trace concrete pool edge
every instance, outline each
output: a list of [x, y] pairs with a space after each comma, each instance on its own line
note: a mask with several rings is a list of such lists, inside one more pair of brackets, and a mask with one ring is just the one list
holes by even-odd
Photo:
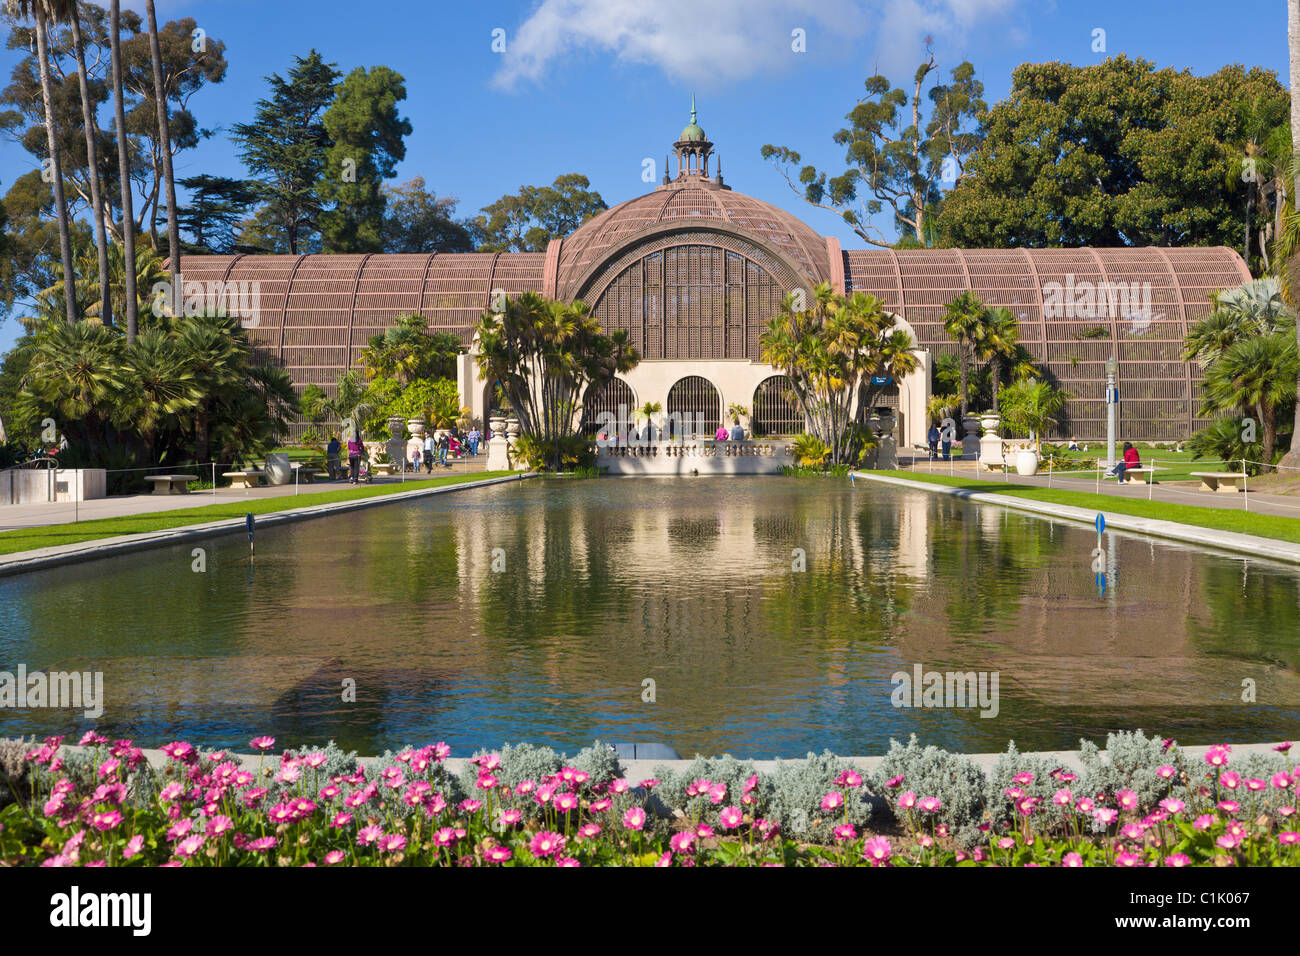
[[[1300, 565], [1300, 545], [1276, 539], [1201, 527], [1166, 520], [1145, 518], [1106, 511], [1106, 529], [1134, 532], [1151, 536]], [[990, 492], [974, 491], [956, 486], [939, 484], [855, 471], [854, 477], [876, 482], [946, 495], [975, 503], [996, 505], [1041, 516], [1052, 517], [1093, 525], [1097, 511], [1074, 506], [1040, 502]]]
[[[109, 537], [0, 555], [0, 577], [64, 565], [90, 561], [114, 555], [184, 543], [226, 534], [243, 533], [246, 519], [240, 517], [196, 524], [170, 529]], [[408, 491], [400, 491], [261, 514], [255, 518], [258, 528], [325, 516], [331, 514], [419, 498], [432, 495], [523, 480], [535, 476], [529, 472]]]
[[[634, 784], [653, 775], [655, 768], [664, 767], [674, 771], [685, 769], [697, 758], [669, 760], [643, 759], [619, 760], [624, 777]], [[1023, 758], [1040, 758], [1071, 772], [1082, 772], [1085, 768], [1080, 758], [1082, 750], [1062, 751], [1024, 751], [1017, 754]], [[228, 757], [246, 768], [273, 766], [280, 760], [278, 751], [262, 755], [227, 753]], [[763, 759], [735, 758], [738, 762], [752, 765], [756, 772], [771, 773], [779, 764], [802, 763], [808, 758], [775, 758]], [[970, 754], [948, 751], [955, 755], [969, 761], [987, 775], [993, 770], [997, 761], [1006, 754]], [[1234, 757], [1250, 754], [1271, 754], [1283, 741], [1269, 743], [1230, 744]], [[885, 756], [835, 756], [860, 770], [874, 772], [880, 765]], [[1183, 757], [1192, 761], [1201, 761], [1213, 745], [1177, 745]], [[150, 766], [158, 768], [171, 761], [160, 749], [141, 749]], [[470, 758], [451, 758], [445, 760], [442, 765], [452, 774], [459, 775], [470, 763]], [[379, 765], [383, 758], [358, 756], [357, 763], [369, 767]], [[75, 753], [89, 753], [92, 748], [64, 744], [62, 749]], [[33, 739], [0, 737], [0, 742], [11, 740], [25, 740], [34, 747], [39, 745], [40, 738]], [[1109, 751], [1099, 749], [1098, 756], [1109, 763]], [[704, 759], [719, 759], [726, 754]]]

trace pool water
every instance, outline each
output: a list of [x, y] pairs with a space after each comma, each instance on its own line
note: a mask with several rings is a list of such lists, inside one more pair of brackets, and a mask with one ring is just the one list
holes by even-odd
[[[206, 541], [201, 572], [191, 544], [0, 579], [0, 669], [101, 671], [105, 713], [95, 722], [70, 709], [0, 709], [0, 736], [99, 730], [155, 746], [177, 737], [224, 748], [267, 733], [284, 745], [335, 741], [364, 754], [445, 739], [456, 754], [521, 740], [573, 751], [596, 740], [667, 742], [683, 755], [802, 756], [810, 750], [872, 755], [914, 732], [925, 743], [971, 752], [1069, 748], [1114, 729], [1141, 728], [1190, 743], [1300, 738], [1300, 569], [1107, 531], [1102, 541], [1103, 588], [1094, 571], [1095, 530], [904, 489], [834, 479], [752, 478], [537, 480], [439, 495], [259, 531], [255, 557], [241, 534]], [[998, 674], [998, 706], [902, 706], [894, 676], [920, 672]]]

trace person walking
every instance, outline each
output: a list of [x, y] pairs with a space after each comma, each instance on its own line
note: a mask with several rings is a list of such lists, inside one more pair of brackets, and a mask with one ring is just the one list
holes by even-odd
[[941, 435], [937, 423], [931, 426], [927, 435], [927, 440], [929, 451], [929, 460], [932, 461], [936, 459]]
[[340, 463], [340, 456], [341, 446], [337, 435], [332, 435], [326, 450], [327, 454], [326, 460], [327, 472], [330, 481], [335, 480], [339, 477]]
[[445, 432], [438, 440], [437, 446], [438, 454], [438, 462], [441, 466], [450, 467], [447, 461], [448, 452], [450, 447], [450, 442], [447, 434]]
[[358, 484], [361, 459], [364, 453], [364, 447], [357, 436], [354, 435], [348, 439], [347, 447], [350, 477], [350, 483], [354, 485]]
[[431, 474], [435, 457], [436, 445], [436, 441], [432, 432], [429, 432], [425, 437], [423, 443], [423, 463], [426, 469], [426, 473]]
[[481, 434], [475, 425], [468, 433], [467, 438], [471, 457], [476, 457], [478, 453], [478, 449], [481, 439]]

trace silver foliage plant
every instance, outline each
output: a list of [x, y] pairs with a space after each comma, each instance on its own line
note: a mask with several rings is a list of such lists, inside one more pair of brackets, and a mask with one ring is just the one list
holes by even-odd
[[1079, 758], [1084, 770], [1079, 781], [1078, 794], [1113, 801], [1119, 790], [1131, 790], [1137, 794], [1140, 806], [1151, 807], [1172, 792], [1172, 782], [1160, 776], [1159, 768], [1163, 766], [1182, 767], [1186, 762], [1180, 748], [1171, 740], [1167, 742], [1156, 736], [1148, 737], [1140, 730], [1108, 734], [1104, 757], [1094, 742], [1081, 739]]
[[[968, 759], [933, 746], [922, 747], [914, 733], [905, 746], [891, 738], [890, 748], [871, 780], [872, 791], [885, 798], [896, 818], [902, 819], [906, 812], [898, 806], [899, 795], [911, 791], [919, 798], [938, 797], [941, 803], [936, 819], [938, 823], [947, 826], [950, 835], [962, 848], [971, 847], [983, 841], [984, 836], [979, 828], [984, 815], [984, 798], [987, 782], [982, 771]], [[901, 781], [889, 786], [900, 776]]]

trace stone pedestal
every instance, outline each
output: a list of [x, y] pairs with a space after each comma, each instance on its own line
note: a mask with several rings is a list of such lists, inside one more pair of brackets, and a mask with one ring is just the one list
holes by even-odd
[[487, 443], [487, 456], [486, 469], [492, 471], [503, 471], [511, 468], [508, 456], [508, 440], [506, 436], [506, 419], [494, 416], [489, 422], [490, 433]]
[[979, 470], [986, 471], [990, 470], [990, 465], [1003, 463], [1002, 449], [1002, 440], [997, 434], [997, 429], [1000, 422], [1000, 416], [990, 413], [982, 416], [980, 420], [983, 432], [979, 445]]
[[870, 421], [870, 425], [876, 436], [877, 447], [873, 455], [872, 469], [892, 470], [897, 468], [897, 441], [894, 433], [895, 429], [895, 419], [891, 416], [873, 417]]
[[389, 419], [390, 438], [385, 444], [385, 450], [393, 464], [400, 470], [403, 461], [406, 457], [406, 441], [402, 436], [405, 430], [405, 419], [396, 416]]
[[961, 443], [961, 455], [963, 459], [976, 459], [980, 452], [980, 423], [978, 417], [972, 414], [967, 414], [962, 421], [964, 433]]

